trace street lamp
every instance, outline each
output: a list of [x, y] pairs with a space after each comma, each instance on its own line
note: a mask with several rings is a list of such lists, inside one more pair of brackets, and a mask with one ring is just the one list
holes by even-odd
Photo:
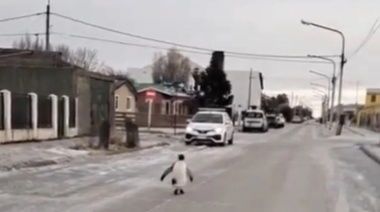
[[[344, 34], [340, 31], [339, 30], [328, 27], [314, 23], [301, 20], [301, 23], [305, 25], [312, 26], [330, 31], [334, 32], [340, 35], [342, 39], [342, 51], [340, 56], [341, 58], [340, 66], [339, 81], [338, 101], [338, 116], [339, 120], [342, 113], [342, 106], [341, 102], [342, 98], [342, 93], [343, 75], [344, 65], [347, 61], [345, 57], [345, 38]], [[336, 133], [336, 135], [341, 135], [342, 129], [342, 124], [344, 123], [339, 122]]]
[[[327, 79], [328, 87], [326, 90], [327, 90], [328, 97], [327, 102], [327, 107], [329, 107], [329, 103], [331, 98], [330, 97], [331, 88], [330, 84], [331, 85], [330, 81], [331, 81], [329, 76], [325, 74], [322, 74], [322, 73], [311, 70], [309, 72], [316, 75], [323, 77]], [[328, 115], [329, 116], [328, 118], [330, 122], [330, 127], [332, 124], [332, 118], [330, 117], [332, 117], [331, 113], [332, 109], [331, 107], [330, 112]]]
[[335, 99], [336, 83], [336, 64], [334, 60], [333, 59], [321, 56], [313, 55], [307, 55], [307, 57], [314, 58], [316, 58], [328, 61], [333, 65], [333, 74], [331, 79], [332, 87], [331, 102], [329, 120], [330, 124], [329, 128], [331, 129], [333, 121], [334, 114], [333, 112]]
[[327, 97], [322, 91], [318, 90], [313, 90], [314, 92], [314, 96], [317, 97], [317, 98], [322, 100], [321, 107], [321, 111], [322, 123], [326, 123], [327, 119], [326, 114], [326, 108], [328, 108], [327, 105]]

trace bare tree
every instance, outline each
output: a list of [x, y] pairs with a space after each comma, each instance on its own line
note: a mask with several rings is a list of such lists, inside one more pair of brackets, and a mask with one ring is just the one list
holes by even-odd
[[[98, 67], [99, 67], [99, 63], [96, 50], [83, 47], [72, 50], [68, 45], [62, 44], [60, 44], [52, 47], [53, 50], [62, 53], [62, 59], [66, 62], [80, 67], [86, 70], [91, 71], [97, 71]], [[44, 45], [37, 35], [36, 38], [33, 42], [31, 35], [27, 34], [19, 40], [14, 42], [13, 47], [20, 49], [34, 50], [43, 51], [44, 49]]]
[[44, 48], [44, 46], [42, 42], [40, 42], [40, 40], [38, 36], [37, 35], [35, 39], [33, 42], [31, 35], [29, 34], [25, 34], [25, 36], [20, 38], [18, 41], [14, 41], [12, 46], [15, 48], [26, 50], [35, 50], [42, 51]]
[[190, 60], [184, 56], [175, 49], [170, 49], [165, 56], [161, 55], [156, 55], [152, 68], [153, 71], [152, 74], [153, 81], [157, 83], [163, 82], [176, 83], [182, 83], [187, 84], [190, 76], [191, 72]]
[[92, 71], [96, 71], [98, 67], [98, 64], [97, 51], [93, 49], [85, 48], [87, 47], [81, 47], [83, 48], [79, 48], [74, 51], [71, 52], [72, 63], [87, 70]]
[[117, 80], [128, 80], [133, 83], [136, 81], [128, 74], [128, 72], [120, 70], [116, 70], [111, 67], [104, 64], [103, 64], [99, 67], [98, 72], [112, 77], [113, 77]]
[[71, 51], [68, 45], [62, 44], [60, 44], [54, 47], [54, 51], [59, 52], [62, 54], [61, 58], [66, 62], [70, 63], [72, 62], [72, 58]]

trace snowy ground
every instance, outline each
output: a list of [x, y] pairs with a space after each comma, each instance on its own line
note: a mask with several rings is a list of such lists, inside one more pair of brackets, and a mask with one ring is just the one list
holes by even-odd
[[[78, 138], [49, 141], [29, 143], [9, 144], [0, 146], [0, 176], [2, 171], [7, 171], [17, 169], [32, 167], [37, 167], [56, 164], [57, 163], [66, 163], [77, 159], [81, 159], [95, 155], [104, 155], [102, 151], [95, 151], [88, 149], [73, 149], [76, 147], [88, 147], [89, 143], [98, 140], [94, 137], [86, 137], [82, 138]], [[178, 136], [171, 135], [163, 133], [140, 133], [140, 147], [143, 149], [158, 145], [162, 143], [173, 144], [178, 144], [180, 140]], [[118, 133], [118, 136], [123, 136], [123, 133]]]
[[[288, 125], [283, 129], [271, 130], [267, 133], [236, 133], [235, 145], [215, 148], [186, 146], [178, 142], [173, 145], [148, 149], [132, 153], [115, 155], [104, 157], [84, 157], [80, 160], [43, 167], [17, 170], [0, 175], [0, 212], [63, 211], [114, 211], [143, 212], [169, 212], [182, 211], [187, 212], [202, 211], [221, 212], [225, 211], [296, 212], [379, 212], [380, 176], [380, 167], [358, 150], [356, 144], [371, 143], [371, 141], [363, 141], [362, 136], [352, 137], [349, 131], [344, 131], [342, 139], [326, 136], [325, 130], [318, 125], [309, 123], [301, 125]], [[163, 183], [159, 182], [159, 177], [164, 169], [175, 159], [178, 153], [184, 153], [191, 168], [195, 175], [195, 182], [188, 188], [185, 196], [173, 198], [168, 182]]]

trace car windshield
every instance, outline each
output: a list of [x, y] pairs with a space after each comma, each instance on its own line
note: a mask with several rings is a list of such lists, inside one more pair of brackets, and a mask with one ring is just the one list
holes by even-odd
[[258, 112], [248, 112], [247, 114], [246, 112], [246, 117], [249, 118], [263, 118], [263, 114]]
[[192, 122], [199, 123], [218, 123], [222, 124], [223, 122], [223, 116], [221, 114], [205, 113], [200, 113], [198, 114], [197, 114], [193, 117]]

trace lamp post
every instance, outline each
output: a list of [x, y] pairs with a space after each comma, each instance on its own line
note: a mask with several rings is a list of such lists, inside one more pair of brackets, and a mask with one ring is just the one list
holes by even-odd
[[318, 90], [313, 90], [316, 97], [317, 97], [322, 100], [321, 107], [321, 115], [322, 123], [325, 123], [326, 124], [327, 119], [326, 115], [326, 111], [325, 113], [327, 107], [325, 106], [327, 106], [326, 102], [327, 104], [327, 97], [322, 91]]
[[[322, 74], [322, 73], [311, 70], [310, 69], [310, 73], [320, 76], [321, 76], [327, 79], [328, 86], [326, 90], [327, 90], [327, 108], [329, 107], [329, 103], [331, 98], [330, 99], [331, 95], [330, 97], [331, 89], [331, 85], [330, 81], [331, 81], [329, 76], [325, 74]], [[327, 114], [328, 117], [327, 118], [330, 122], [330, 126], [332, 125], [331, 121], [332, 113], [331, 115], [332, 107], [330, 110], [330, 113]], [[323, 86], [321, 86], [325, 88], [327, 87]]]
[[[342, 91], [343, 77], [344, 65], [347, 61], [345, 58], [345, 38], [344, 34], [340, 31], [339, 30], [328, 27], [314, 23], [301, 20], [301, 23], [305, 25], [312, 26], [334, 32], [340, 35], [342, 40], [342, 49], [340, 57], [341, 59], [340, 66], [339, 81], [338, 100], [338, 116], [339, 120], [341, 120], [342, 110], [342, 108], [343, 110], [341, 101], [342, 99]], [[336, 131], [336, 135], [341, 135], [341, 134], [343, 123], [339, 121], [339, 123]]]
[[314, 55], [306, 55], [311, 58], [316, 58], [328, 61], [333, 65], [333, 72], [331, 80], [332, 87], [331, 100], [330, 112], [329, 119], [330, 124], [329, 129], [331, 129], [333, 121], [334, 114], [333, 110], [334, 110], [335, 97], [336, 87], [336, 64], [334, 60], [326, 57]]

